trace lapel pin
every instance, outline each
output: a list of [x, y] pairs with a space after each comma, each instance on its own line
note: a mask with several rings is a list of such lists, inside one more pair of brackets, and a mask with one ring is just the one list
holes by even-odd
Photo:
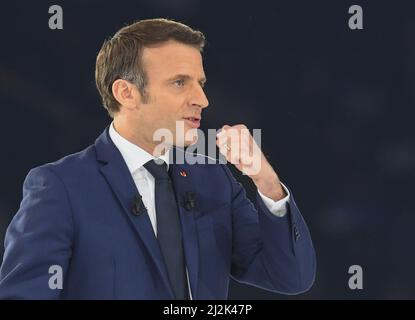
[[180, 171], [180, 175], [183, 177], [186, 177], [187, 175], [188, 174], [184, 171]]

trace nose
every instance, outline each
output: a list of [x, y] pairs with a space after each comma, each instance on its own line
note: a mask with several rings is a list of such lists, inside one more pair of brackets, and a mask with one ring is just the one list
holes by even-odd
[[193, 94], [191, 102], [192, 105], [195, 106], [202, 108], [202, 109], [207, 107], [209, 104], [209, 102], [203, 89], [200, 85], [196, 85], [194, 91], [193, 89]]

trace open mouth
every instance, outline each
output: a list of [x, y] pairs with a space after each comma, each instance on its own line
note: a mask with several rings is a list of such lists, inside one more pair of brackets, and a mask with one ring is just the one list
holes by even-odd
[[198, 128], [200, 125], [200, 120], [202, 119], [195, 117], [186, 117], [182, 118], [185, 119], [188, 124], [192, 127], [194, 128]]

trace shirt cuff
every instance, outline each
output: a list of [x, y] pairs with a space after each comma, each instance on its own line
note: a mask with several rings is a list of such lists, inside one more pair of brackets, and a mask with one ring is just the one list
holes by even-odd
[[268, 209], [271, 213], [278, 217], [283, 217], [286, 215], [287, 211], [287, 203], [289, 203], [290, 197], [290, 193], [287, 187], [281, 182], [281, 184], [285, 191], [287, 195], [287, 196], [282, 199], [275, 201], [272, 199], [265, 196], [258, 190], [258, 192], [261, 198]]

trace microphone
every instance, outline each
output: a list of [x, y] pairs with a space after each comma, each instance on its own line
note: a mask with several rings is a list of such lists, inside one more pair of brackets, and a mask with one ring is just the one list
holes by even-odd
[[134, 203], [132, 209], [132, 211], [133, 215], [137, 216], [141, 214], [144, 211], [145, 207], [140, 194], [137, 194], [134, 199]]
[[189, 211], [196, 208], [196, 204], [195, 193], [191, 192], [186, 192], [185, 208], [188, 212]]

